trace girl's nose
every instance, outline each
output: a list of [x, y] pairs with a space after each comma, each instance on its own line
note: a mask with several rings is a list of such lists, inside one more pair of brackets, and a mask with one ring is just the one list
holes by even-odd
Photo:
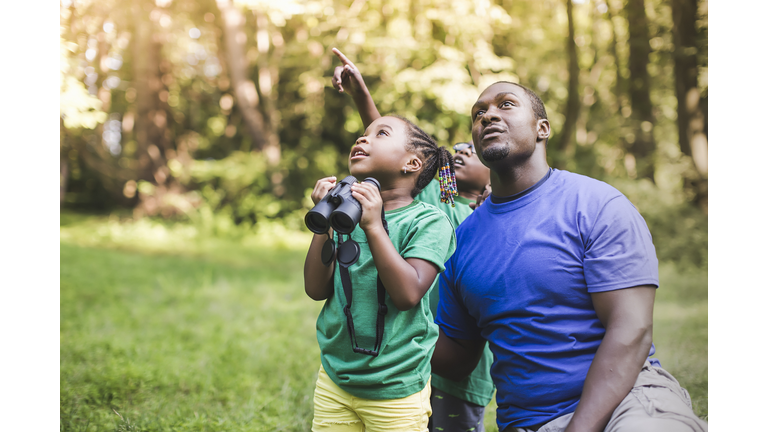
[[356, 140], [355, 144], [365, 143], [369, 143], [368, 138], [365, 136], [361, 136]]

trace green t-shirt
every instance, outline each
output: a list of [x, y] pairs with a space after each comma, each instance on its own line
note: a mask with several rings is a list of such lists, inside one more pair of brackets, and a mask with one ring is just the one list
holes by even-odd
[[[429, 292], [410, 310], [398, 311], [388, 294], [384, 298], [389, 311], [385, 316], [384, 338], [377, 357], [353, 352], [343, 308], [347, 304], [337, 262], [334, 274], [334, 293], [324, 304], [317, 321], [317, 337], [321, 352], [321, 362], [328, 375], [339, 387], [355, 396], [368, 399], [393, 399], [405, 397], [420, 391], [426, 386], [431, 372], [430, 361], [438, 335], [438, 329], [431, 309]], [[444, 269], [444, 264], [454, 252], [456, 243], [452, 227], [447, 217], [432, 205], [415, 200], [407, 206], [386, 212], [390, 238], [395, 248], [403, 258], [419, 258], [435, 264], [441, 273]], [[364, 233], [358, 225], [351, 235], [361, 248], [360, 259], [349, 268], [353, 292], [352, 312], [357, 343], [360, 348], [374, 349], [377, 312], [377, 271]], [[437, 290], [437, 279], [429, 290]]]
[[[487, 343], [483, 354], [476, 368], [469, 376], [458, 382], [447, 379], [432, 373], [432, 386], [448, 394], [477, 405], [486, 406], [492, 399], [495, 387], [490, 376], [490, 368], [493, 361], [493, 356]], [[438, 180], [433, 179], [421, 192], [415, 199], [435, 205], [446, 214], [451, 221], [454, 229], [474, 211], [467, 205], [473, 201], [459, 196], [455, 197], [455, 207], [445, 203], [440, 202], [440, 193]], [[439, 298], [439, 289], [435, 288], [430, 293], [430, 306], [432, 314], [435, 315]]]
[[454, 197], [455, 204], [454, 208], [449, 204], [440, 201], [440, 191], [439, 182], [434, 178], [414, 199], [431, 204], [435, 206], [446, 214], [450, 220], [455, 230], [464, 219], [471, 214], [473, 210], [469, 207], [469, 203], [474, 202], [468, 199], [458, 196]]

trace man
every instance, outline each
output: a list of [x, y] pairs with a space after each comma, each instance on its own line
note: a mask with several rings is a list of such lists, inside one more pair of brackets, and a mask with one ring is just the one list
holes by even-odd
[[[494, 358], [490, 351], [486, 346], [482, 351], [473, 368], [458, 382], [433, 374], [430, 401], [432, 412], [429, 423], [429, 430], [435, 432], [463, 432], [469, 430], [476, 432], [484, 431], [484, 420], [485, 408], [491, 400], [494, 390], [494, 386], [490, 376], [490, 366]], [[440, 201], [440, 185], [434, 178], [414, 199], [436, 206], [448, 216], [455, 229], [472, 211], [474, 204], [490, 182], [490, 170], [478, 159], [474, 146], [469, 143], [459, 143], [454, 146], [454, 167], [459, 196], [455, 197], [455, 206]], [[335, 68], [332, 84], [340, 92], [347, 92], [352, 96], [365, 127], [380, 116], [360, 73], [353, 63], [334, 47], [333, 52], [341, 59], [342, 65]], [[430, 292], [430, 309], [434, 316], [438, 301], [438, 291], [434, 289]]]
[[440, 299], [436, 321], [442, 329], [432, 361], [433, 373], [459, 380], [473, 368], [487, 341], [495, 357], [491, 372], [497, 391], [497, 422], [502, 432], [609, 431], [704, 431], [708, 426], [694, 415], [687, 392], [665, 370], [651, 364], [653, 303], [658, 282], [658, 264], [648, 227], [633, 205], [617, 189], [593, 179], [548, 167], [545, 147], [551, 131], [543, 104], [535, 93], [515, 83], [498, 82], [485, 89], [471, 110], [473, 143], [483, 164], [490, 168], [492, 195], [457, 228], [457, 248], [440, 279]]

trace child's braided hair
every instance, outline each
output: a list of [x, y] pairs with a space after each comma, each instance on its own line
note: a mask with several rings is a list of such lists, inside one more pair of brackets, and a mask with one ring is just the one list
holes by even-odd
[[417, 153], [422, 158], [423, 168], [417, 179], [415, 187], [411, 192], [412, 197], [418, 195], [437, 174], [440, 185], [440, 198], [442, 202], [454, 205], [454, 197], [458, 194], [456, 186], [453, 157], [445, 147], [439, 147], [433, 138], [409, 120], [399, 115], [393, 116], [400, 119], [406, 124], [407, 140], [406, 146], [409, 150]]

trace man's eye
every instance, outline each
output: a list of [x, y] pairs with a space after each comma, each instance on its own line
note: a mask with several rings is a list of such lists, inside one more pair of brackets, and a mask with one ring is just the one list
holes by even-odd
[[501, 107], [507, 107], [515, 105], [510, 101], [504, 101], [503, 103], [502, 101]]
[[484, 114], [484, 111], [480, 110], [479, 109], [476, 113], [475, 111], [474, 118], [477, 118]]

